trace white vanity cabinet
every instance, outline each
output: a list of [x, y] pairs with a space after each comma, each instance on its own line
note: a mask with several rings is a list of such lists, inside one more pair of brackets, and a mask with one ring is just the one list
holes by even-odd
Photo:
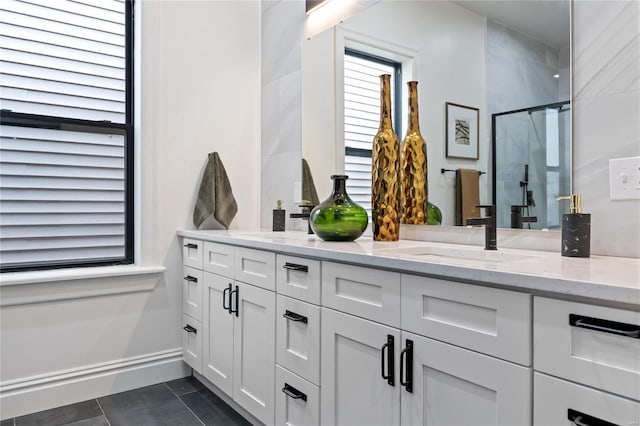
[[[275, 377], [275, 313], [276, 305], [275, 284], [275, 253], [235, 247], [217, 243], [189, 240], [191, 252], [197, 245], [201, 258], [200, 262], [202, 270], [191, 269], [196, 262], [191, 255], [185, 270], [197, 276], [201, 291], [199, 299], [190, 288], [183, 286], [185, 305], [185, 318], [191, 318], [187, 313], [193, 311], [191, 300], [200, 300], [201, 323], [197, 333], [188, 333], [183, 358], [188, 364], [260, 421], [266, 424], [274, 424], [275, 400], [273, 392]], [[193, 348], [199, 349], [200, 357], [196, 360]], [[198, 342], [191, 343], [192, 336], [198, 336]]]

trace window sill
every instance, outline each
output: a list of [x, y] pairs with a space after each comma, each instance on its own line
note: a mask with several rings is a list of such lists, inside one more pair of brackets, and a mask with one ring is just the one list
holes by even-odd
[[128, 293], [152, 291], [156, 286], [159, 276], [167, 268], [160, 266], [145, 267], [139, 266], [127, 265], [123, 266], [115, 266], [88, 268], [82, 268], [5, 273], [0, 276], [0, 307], [94, 297]]

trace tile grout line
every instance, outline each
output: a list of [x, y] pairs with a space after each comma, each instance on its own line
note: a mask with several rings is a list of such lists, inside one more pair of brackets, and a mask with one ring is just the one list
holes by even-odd
[[106, 415], [106, 414], [101, 405], [99, 402], [98, 398], [95, 398], [96, 402], [104, 416], [106, 421], [109, 426], [111, 426], [111, 424]]
[[166, 382], [162, 383], [167, 387], [172, 394], [186, 407], [189, 412], [193, 414], [196, 419], [204, 426], [206, 426], [196, 413], [194, 413], [188, 405], [168, 386]]

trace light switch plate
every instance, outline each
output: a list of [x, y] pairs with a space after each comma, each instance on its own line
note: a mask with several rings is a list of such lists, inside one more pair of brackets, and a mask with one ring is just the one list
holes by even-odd
[[610, 191], [610, 200], [625, 200], [640, 199], [640, 157], [627, 157], [629, 158], [609, 159]]

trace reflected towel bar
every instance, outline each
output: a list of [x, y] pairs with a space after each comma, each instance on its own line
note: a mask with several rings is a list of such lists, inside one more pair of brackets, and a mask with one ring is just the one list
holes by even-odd
[[[457, 171], [453, 169], [449, 169], [441, 168], [441, 174], [444, 174], [446, 172], [455, 172]], [[487, 172], [479, 171], [478, 171], [479, 175], [487, 174], [485, 173]]]

